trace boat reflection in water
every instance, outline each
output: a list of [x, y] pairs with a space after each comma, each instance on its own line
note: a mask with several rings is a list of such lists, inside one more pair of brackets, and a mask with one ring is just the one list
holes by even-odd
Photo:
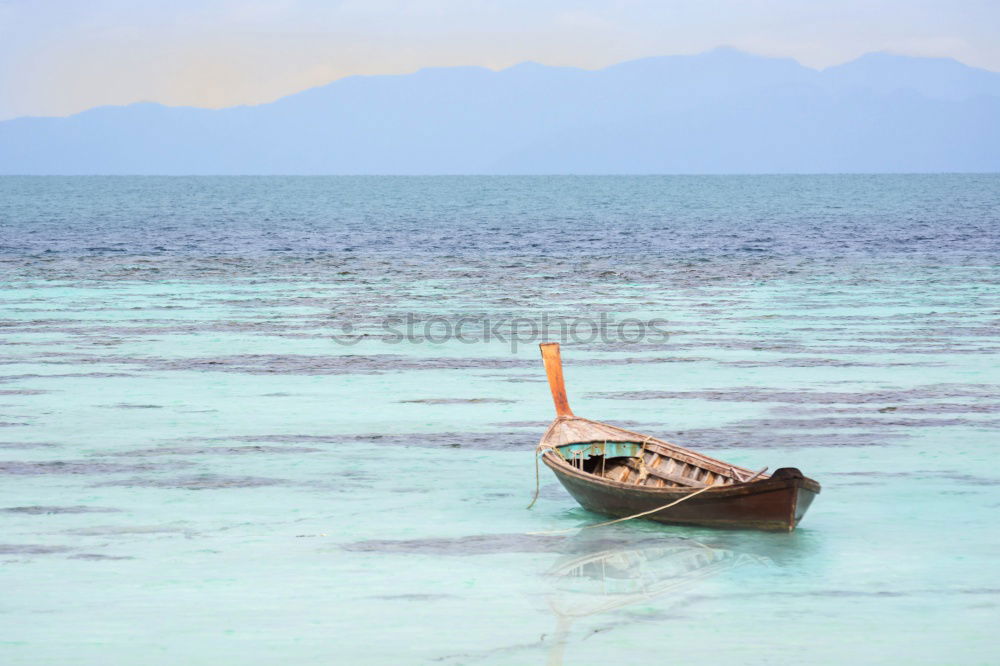
[[557, 625], [548, 663], [553, 666], [563, 663], [563, 654], [573, 623], [578, 620], [664, 597], [679, 596], [697, 587], [705, 580], [743, 566], [770, 566], [775, 563], [768, 557], [711, 546], [686, 538], [644, 536], [617, 539], [583, 533], [566, 544], [572, 552], [559, 558], [549, 571], [552, 591], [548, 596], [548, 605], [556, 616]]

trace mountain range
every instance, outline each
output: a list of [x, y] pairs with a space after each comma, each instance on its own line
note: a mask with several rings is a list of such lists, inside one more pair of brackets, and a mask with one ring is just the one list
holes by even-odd
[[816, 71], [787, 58], [768, 58], [721, 47], [699, 55], [650, 57], [595, 70], [525, 63], [498, 71], [480, 67], [427, 68], [406, 75], [352, 76], [267, 103], [214, 110], [144, 103], [96, 108], [64, 118], [21, 118], [0, 122], [0, 174], [517, 174], [985, 172], [1000, 172], [1000, 73], [970, 67], [950, 59], [909, 57], [875, 52], [839, 66]]

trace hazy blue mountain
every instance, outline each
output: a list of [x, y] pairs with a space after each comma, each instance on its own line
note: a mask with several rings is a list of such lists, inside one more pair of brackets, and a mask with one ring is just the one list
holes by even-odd
[[968, 67], [953, 60], [871, 54], [844, 65], [817, 72], [788, 59], [765, 58], [723, 48], [698, 55], [645, 58], [594, 71], [526, 63], [499, 72], [477, 67], [433, 68], [398, 76], [350, 77], [261, 105], [209, 110], [146, 104], [97, 108], [66, 118], [22, 118], [0, 123], [0, 174], [144, 174], [711, 173], [919, 171], [1000, 171], [1000, 73]]
[[915, 58], [884, 53], [871, 53], [851, 62], [824, 70], [823, 75], [832, 89], [863, 90], [885, 93], [912, 91], [928, 97], [955, 100], [963, 100], [981, 95], [1000, 96], [1000, 74], [986, 70], [969, 67], [951, 58]]

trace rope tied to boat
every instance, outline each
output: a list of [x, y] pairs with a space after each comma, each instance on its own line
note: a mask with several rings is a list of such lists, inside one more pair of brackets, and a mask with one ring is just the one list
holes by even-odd
[[536, 532], [528, 532], [527, 535], [550, 535], [566, 533], [579, 530], [601, 527], [638, 518], [658, 512], [672, 507], [714, 487], [710, 485], [698, 489], [670, 503], [656, 508], [620, 518], [600, 523], [580, 527], [576, 527], [560, 530]]
[[554, 446], [542, 440], [536, 447], [535, 452], [535, 466], [536, 486], [533, 497], [526, 509], [531, 509], [538, 500], [540, 492], [540, 476], [539, 461], [541, 457], [547, 449], [555, 450]]

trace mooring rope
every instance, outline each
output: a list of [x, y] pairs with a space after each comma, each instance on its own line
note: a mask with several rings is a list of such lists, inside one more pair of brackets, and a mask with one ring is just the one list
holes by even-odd
[[542, 455], [544, 455], [544, 450], [549, 449], [556, 449], [551, 444], [541, 443], [535, 448], [535, 466], [536, 486], [533, 498], [526, 509], [531, 509], [539, 497], [540, 491], [540, 479], [539, 460]]
[[596, 524], [570, 528], [561, 530], [534, 532], [528, 532], [527, 535], [551, 535], [571, 532], [577, 530], [587, 529], [605, 526], [634, 519], [667, 509], [687, 500], [715, 486], [708, 485], [665, 505], [653, 509], [628, 516]]

